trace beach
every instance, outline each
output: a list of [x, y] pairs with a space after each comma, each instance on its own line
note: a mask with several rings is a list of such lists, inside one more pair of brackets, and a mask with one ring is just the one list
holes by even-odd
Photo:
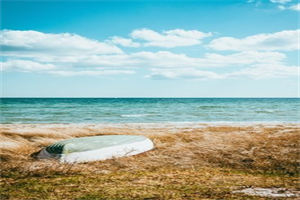
[[299, 22], [300, 2], [295, 0], [246, 0], [242, 1], [198, 0], [0, 0], [0, 95], [0, 200], [236, 200], [280, 200], [285, 199], [300, 200], [300, 30]]
[[[299, 145], [300, 123], [252, 123], [248, 122], [232, 123], [197, 123], [130, 123], [110, 124], [106, 123], [94, 124], [1, 124], [0, 144], [1, 156], [1, 199], [159, 199], [215, 199], [219, 198], [232, 199], [267, 199], [272, 197], [252, 195], [236, 192], [244, 188], [283, 188], [293, 194], [288, 198], [297, 198], [299, 187], [298, 177], [299, 173]], [[55, 160], [37, 160], [31, 155], [48, 145], [60, 140], [76, 137], [100, 135], [113, 135], [116, 134], [144, 135], [154, 141], [155, 149], [139, 155], [108, 160], [78, 164], [62, 164]]]

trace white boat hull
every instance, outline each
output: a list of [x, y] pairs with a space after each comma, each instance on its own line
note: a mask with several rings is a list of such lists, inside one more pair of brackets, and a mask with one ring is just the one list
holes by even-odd
[[65, 163], [80, 163], [100, 160], [104, 160], [121, 157], [130, 156], [142, 153], [150, 150], [154, 148], [153, 142], [150, 139], [146, 138], [145, 140], [131, 143], [127, 144], [124, 144], [108, 147], [92, 150], [89, 151], [77, 152], [62, 154], [56, 155], [58, 154], [53, 154], [49, 153], [46, 149], [44, 149], [39, 153], [38, 158], [55, 158], [60, 160], [60, 162]]

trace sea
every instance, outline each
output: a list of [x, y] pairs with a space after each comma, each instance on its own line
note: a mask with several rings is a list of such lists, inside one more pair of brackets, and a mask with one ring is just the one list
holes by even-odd
[[81, 123], [85, 124], [128, 123], [158, 123], [197, 122], [202, 123], [214, 122], [218, 123], [235, 122], [278, 122], [299, 123], [300, 119], [300, 98], [0, 98], [0, 124], [40, 124]]

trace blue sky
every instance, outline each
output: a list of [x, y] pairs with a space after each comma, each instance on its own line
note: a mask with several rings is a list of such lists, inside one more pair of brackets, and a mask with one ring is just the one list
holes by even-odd
[[299, 4], [294, 0], [230, 0], [226, 1], [216, 0], [184, 0], [96, 1], [13, 1], [3, 0], [1, 4], [1, 71], [2, 96], [9, 97], [295, 97], [299, 96], [298, 80], [299, 76]]

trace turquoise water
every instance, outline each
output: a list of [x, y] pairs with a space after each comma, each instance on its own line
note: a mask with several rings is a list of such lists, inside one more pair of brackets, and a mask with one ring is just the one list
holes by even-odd
[[300, 122], [300, 98], [1, 98], [0, 113], [0, 123], [150, 123], [173, 122]]

